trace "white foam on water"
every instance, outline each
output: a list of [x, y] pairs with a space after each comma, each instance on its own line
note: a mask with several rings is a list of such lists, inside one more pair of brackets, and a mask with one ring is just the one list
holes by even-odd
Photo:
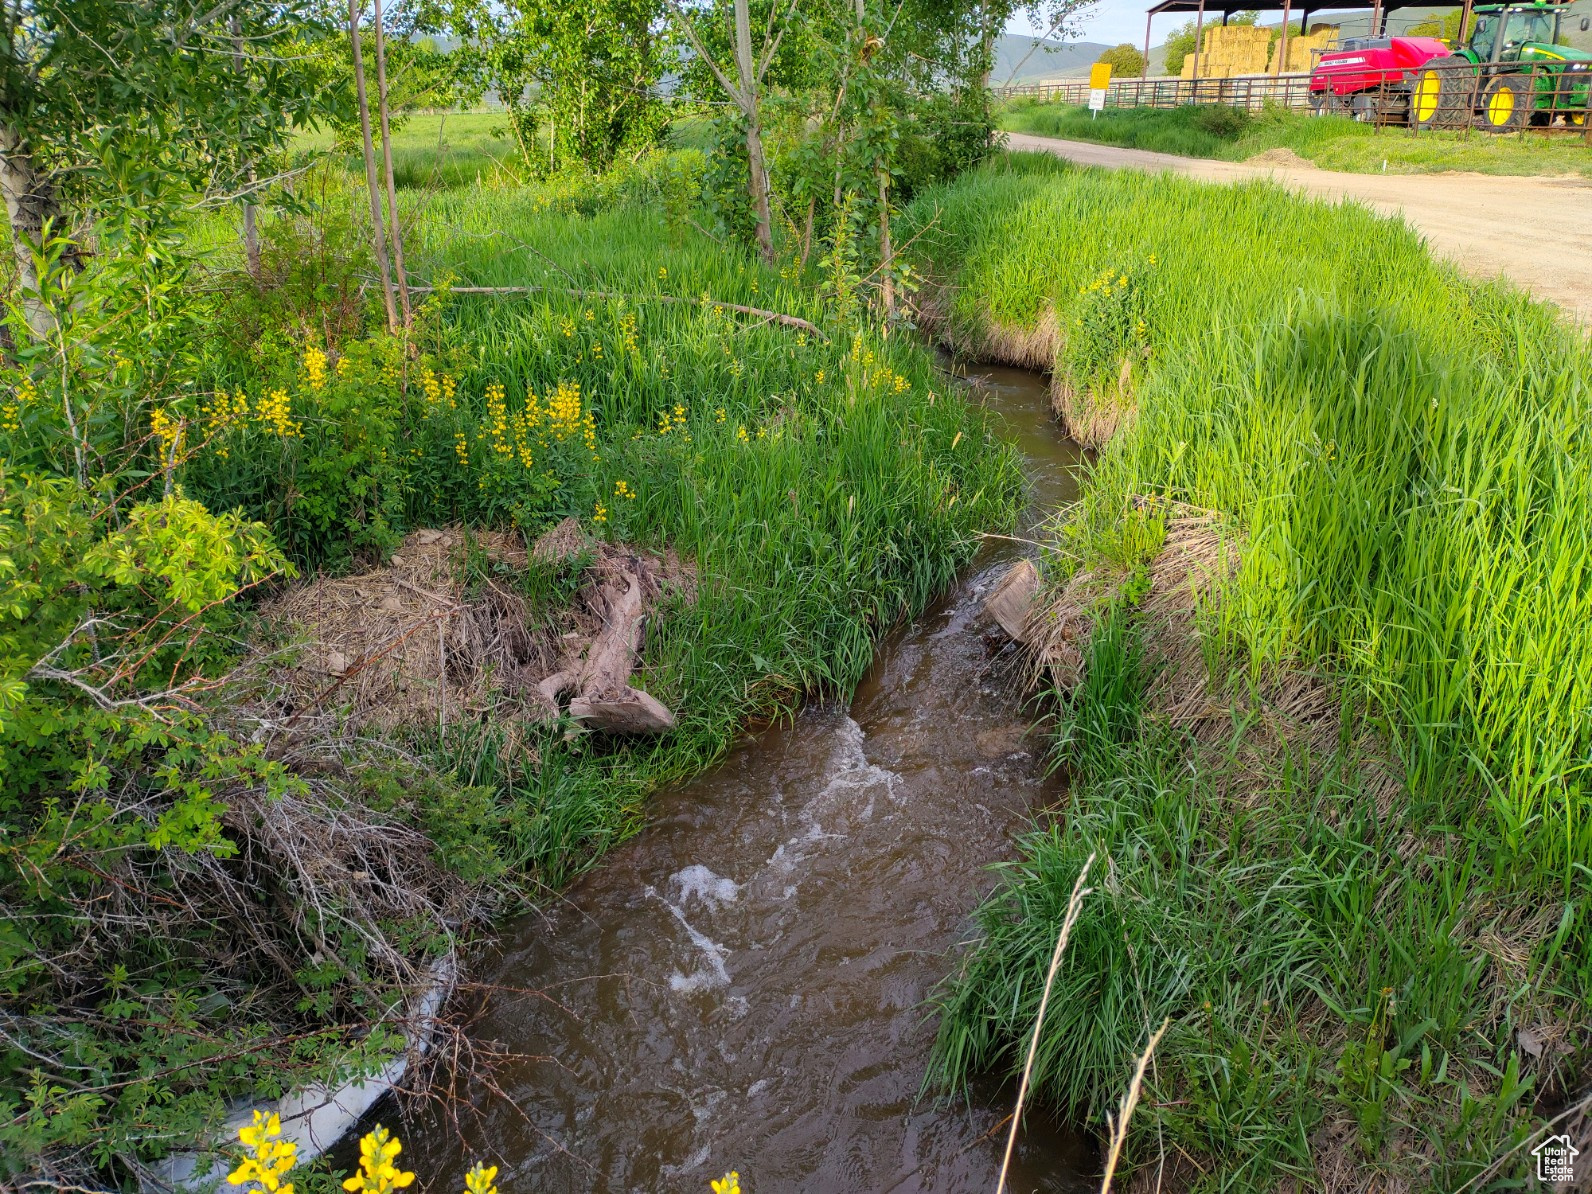
[[707, 1161], [711, 1154], [711, 1145], [703, 1145], [689, 1156], [684, 1162], [678, 1165], [666, 1164], [660, 1167], [662, 1175], [670, 1178], [682, 1176], [700, 1169]]
[[730, 981], [726, 966], [727, 950], [697, 929], [690, 923], [682, 909], [665, 899], [649, 885], [644, 893], [659, 900], [680, 924], [707, 964], [688, 975], [677, 972], [670, 977], [670, 988], [677, 993], [689, 993], [697, 990], [728, 986]]
[[[836, 729], [826, 785], [797, 812], [803, 830], [777, 847], [764, 866], [783, 876], [790, 876], [809, 852], [813, 843], [829, 840], [844, 840], [848, 834], [827, 829], [823, 822], [868, 822], [874, 817], [877, 797], [881, 792], [893, 803], [898, 803], [896, 792], [900, 777], [897, 773], [869, 762], [864, 749], [867, 734], [855, 720], [846, 716]], [[787, 886], [786, 899], [796, 888]]]
[[695, 864], [678, 871], [669, 880], [679, 886], [681, 903], [695, 898], [712, 907], [733, 903], [740, 895], [741, 885], [716, 873], [704, 865]]

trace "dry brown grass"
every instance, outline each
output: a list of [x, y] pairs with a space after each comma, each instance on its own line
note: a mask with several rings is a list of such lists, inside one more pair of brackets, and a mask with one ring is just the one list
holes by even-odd
[[1087, 386], [1080, 386], [1062, 369], [1052, 373], [1050, 392], [1052, 410], [1063, 423], [1072, 439], [1089, 449], [1099, 449], [1132, 421], [1136, 409], [1131, 360], [1124, 357], [1117, 376], [1104, 393]]
[[[692, 572], [671, 551], [662, 556], [588, 538], [572, 519], [547, 532], [528, 553], [518, 535], [455, 529], [414, 531], [386, 565], [350, 578], [317, 578], [291, 590], [265, 607], [266, 620], [298, 642], [294, 659], [273, 669], [282, 710], [293, 720], [333, 713], [351, 729], [444, 725], [494, 709], [535, 720], [552, 714], [537, 691], [538, 683], [581, 655], [604, 627], [603, 585], [618, 576], [637, 577], [648, 608], [665, 592], [693, 588]], [[581, 585], [573, 601], [563, 609], [534, 611], [506, 577], [488, 575], [469, 585], [468, 556], [472, 546], [491, 562], [519, 572], [533, 565], [580, 567]]]

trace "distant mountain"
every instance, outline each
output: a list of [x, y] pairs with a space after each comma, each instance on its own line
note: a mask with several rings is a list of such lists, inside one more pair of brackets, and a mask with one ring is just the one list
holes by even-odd
[[1070, 42], [1041, 41], [1036, 50], [1034, 37], [1007, 34], [1000, 37], [995, 48], [995, 60], [991, 75], [991, 85], [1002, 86], [1063, 78], [1084, 77], [1102, 52], [1110, 48], [1108, 44], [1088, 41]]

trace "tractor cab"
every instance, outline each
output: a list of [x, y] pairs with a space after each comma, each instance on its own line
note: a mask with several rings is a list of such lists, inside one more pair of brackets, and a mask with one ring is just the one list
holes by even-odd
[[1451, 55], [1430, 60], [1415, 77], [1409, 110], [1411, 123], [1419, 128], [1456, 129], [1471, 126], [1499, 133], [1562, 122], [1569, 127], [1585, 127], [1592, 104], [1592, 54], [1560, 44], [1562, 18], [1567, 3], [1530, 3], [1477, 5], [1470, 33]]
[[1556, 49], [1562, 17], [1562, 5], [1530, 4], [1476, 7], [1472, 33], [1457, 53], [1473, 63], [1514, 62], [1528, 61], [1545, 53], [1562, 57]]

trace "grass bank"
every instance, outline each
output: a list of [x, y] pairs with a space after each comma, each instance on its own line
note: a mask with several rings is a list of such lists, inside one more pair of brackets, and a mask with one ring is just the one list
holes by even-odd
[[1020, 99], [1008, 102], [999, 118], [1000, 127], [1009, 131], [1204, 158], [1242, 162], [1271, 150], [1286, 149], [1324, 169], [1363, 173], [1421, 173], [1463, 171], [1505, 175], [1592, 175], [1592, 151], [1583, 140], [1457, 132], [1378, 129], [1341, 116], [1314, 117], [1278, 110], [1251, 115], [1223, 106], [1188, 106], [1172, 109], [1127, 108], [1106, 110], [1095, 117], [1085, 107]]
[[[1215, 188], [1175, 178], [1076, 170], [1016, 157], [919, 199], [912, 216], [943, 328], [968, 347], [1054, 368], [1059, 406], [1105, 440], [1086, 495], [1061, 528], [1046, 565], [1051, 597], [1042, 624], [1058, 692], [1057, 759], [1074, 777], [1068, 806], [1038, 824], [979, 916], [981, 932], [943, 995], [938, 1077], [954, 1084], [981, 1067], [1018, 1067], [1062, 907], [1089, 852], [1100, 867], [1036, 1061], [1038, 1087], [1062, 1108], [1098, 1124], [1116, 1101], [1151, 1030], [1170, 1018], [1129, 1150], [1140, 1164], [1166, 1158], [1184, 1187], [1266, 1189], [1292, 1179], [1444, 1189], [1525, 1167], [1506, 1153], [1584, 1087], [1592, 954], [1586, 921], [1592, 641], [1585, 633], [1592, 545], [1583, 528], [1590, 449], [1575, 430], [1592, 396], [1587, 345], [1545, 310], [1503, 286], [1478, 286], [1430, 258], [1402, 224], [1261, 187]], [[1311, 226], [1308, 242], [1278, 244], [1275, 228]]]

